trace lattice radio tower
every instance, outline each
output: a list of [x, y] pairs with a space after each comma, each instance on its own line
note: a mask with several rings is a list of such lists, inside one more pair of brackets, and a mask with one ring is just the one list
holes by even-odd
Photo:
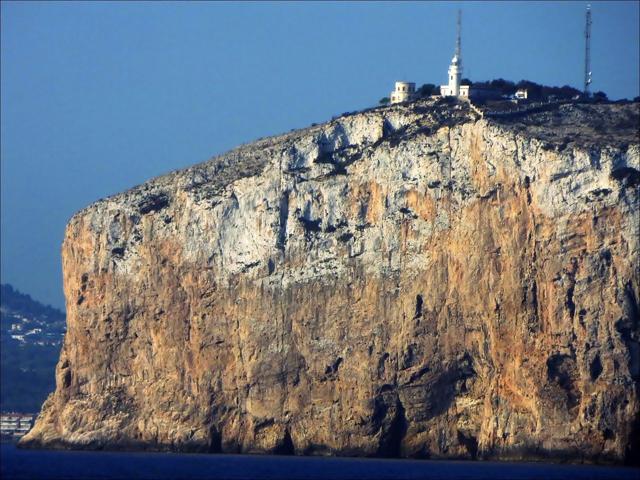
[[461, 14], [462, 16], [461, 10], [458, 10], [457, 15], [457, 32], [456, 49], [455, 54], [458, 58], [460, 61], [461, 57]]
[[585, 53], [584, 76], [584, 93], [588, 98], [589, 94], [589, 87], [592, 81], [591, 77], [590, 54], [591, 25], [592, 24], [591, 15], [591, 9], [590, 5], [587, 5], [586, 15], [585, 34]]

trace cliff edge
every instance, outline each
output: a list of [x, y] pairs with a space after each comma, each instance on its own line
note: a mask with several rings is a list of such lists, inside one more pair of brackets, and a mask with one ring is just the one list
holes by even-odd
[[62, 252], [68, 328], [56, 373], [57, 386], [22, 445], [67, 448], [136, 448], [185, 451], [248, 452], [450, 458], [541, 459], [624, 462], [640, 457], [639, 383], [640, 378], [639, 279], [640, 152], [638, 104], [570, 104], [527, 115], [482, 119], [465, 104], [430, 100], [375, 109], [241, 147], [202, 164], [158, 178], [80, 211], [68, 223]]

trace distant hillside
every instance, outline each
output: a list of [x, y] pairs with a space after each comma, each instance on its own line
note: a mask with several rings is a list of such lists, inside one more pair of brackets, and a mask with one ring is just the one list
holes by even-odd
[[42, 304], [34, 300], [29, 296], [18, 291], [8, 284], [0, 285], [0, 329], [1, 343], [0, 366], [0, 410], [5, 411], [38, 412], [45, 398], [55, 389], [55, 378], [54, 373], [66, 327], [65, 314], [59, 310]]

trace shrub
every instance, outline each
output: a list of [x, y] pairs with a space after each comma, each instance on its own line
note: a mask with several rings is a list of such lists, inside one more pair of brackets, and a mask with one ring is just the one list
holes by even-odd
[[425, 98], [435, 94], [439, 94], [439, 87], [433, 84], [427, 83], [429, 84], [424, 84], [420, 87], [417, 89], [416, 93], [418, 97]]
[[607, 94], [601, 91], [597, 91], [599, 92], [595, 92], [593, 95], [594, 100], [599, 101], [607, 101], [608, 99]]

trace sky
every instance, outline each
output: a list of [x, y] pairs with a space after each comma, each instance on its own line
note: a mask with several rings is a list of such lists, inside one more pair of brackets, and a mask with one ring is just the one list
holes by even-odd
[[[462, 36], [463, 76], [477, 81], [503, 77], [515, 81], [526, 79], [549, 85], [583, 87], [585, 2], [401, 2], [209, 3], [1, 2], [0, 241], [1, 279], [44, 303], [64, 307], [60, 251], [66, 222], [76, 211], [101, 198], [123, 191], [155, 176], [205, 160], [242, 143], [329, 120], [332, 116], [372, 106], [390, 93], [396, 80], [443, 84], [455, 45], [455, 11], [462, 8]], [[639, 96], [639, 2], [592, 2], [592, 91], [603, 90], [613, 99]]]

